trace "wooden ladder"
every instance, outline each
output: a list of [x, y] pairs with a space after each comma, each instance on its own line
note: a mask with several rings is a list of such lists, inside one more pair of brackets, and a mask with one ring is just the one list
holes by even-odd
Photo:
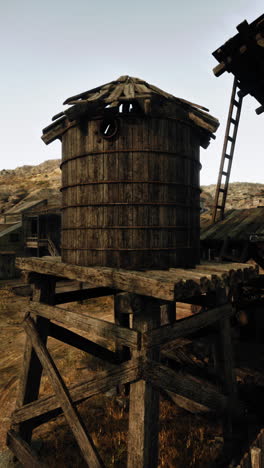
[[[239, 92], [238, 83], [235, 77], [234, 80], [231, 97], [227, 122], [225, 135], [221, 159], [218, 179], [213, 210], [212, 221], [214, 223], [220, 219], [224, 219], [224, 214], [229, 182], [237, 135], [242, 105], [243, 97], [242, 93]], [[217, 215], [220, 211], [220, 217]]]

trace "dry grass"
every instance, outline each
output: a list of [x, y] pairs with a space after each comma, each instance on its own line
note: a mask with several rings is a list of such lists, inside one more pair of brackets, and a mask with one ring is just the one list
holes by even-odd
[[[159, 467], [168, 468], [184, 468], [188, 467], [199, 468], [212, 467], [216, 458], [220, 455], [222, 448], [221, 428], [220, 424], [198, 416], [189, 415], [168, 401], [162, 399], [160, 404]], [[99, 396], [79, 405], [80, 413], [93, 440], [107, 468], [121, 468], [126, 466], [127, 450], [127, 439], [128, 419], [127, 400], [123, 396], [123, 405], [120, 397], [113, 397]], [[40, 454], [50, 468], [58, 468], [69, 467], [80, 468], [85, 466], [70, 430], [65, 421], [63, 416], [35, 430], [35, 437], [42, 440], [43, 444], [41, 448]]]

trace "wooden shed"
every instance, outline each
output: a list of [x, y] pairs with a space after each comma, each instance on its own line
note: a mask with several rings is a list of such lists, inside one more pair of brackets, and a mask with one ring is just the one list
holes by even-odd
[[213, 55], [219, 63], [214, 69], [214, 72], [217, 77], [221, 75], [225, 72], [232, 73], [236, 78], [238, 87], [240, 88], [240, 95], [243, 96], [250, 94], [255, 97], [257, 101], [261, 104], [261, 108], [257, 109], [257, 113], [264, 112], [264, 95], [263, 91], [264, 69], [264, 13], [250, 24], [245, 20], [237, 26], [238, 33], [214, 51]]
[[218, 126], [218, 121], [207, 113], [207, 109], [175, 97], [140, 79], [123, 75], [117, 80], [67, 99], [64, 104], [70, 104], [70, 108], [54, 117], [55, 122], [44, 129], [42, 139], [47, 144], [58, 138], [62, 140], [62, 261], [69, 263], [87, 266], [99, 265], [133, 269], [166, 268], [178, 266], [189, 267], [199, 263], [199, 234], [200, 196], [199, 175], [200, 167], [199, 152], [200, 146], [207, 147], [212, 136]]
[[215, 224], [208, 224], [206, 217], [201, 223], [201, 244], [204, 257], [206, 257], [209, 248], [215, 256], [234, 261], [245, 262], [252, 258], [262, 267], [264, 267], [264, 205], [259, 207], [246, 209], [234, 210], [227, 212], [225, 219]]

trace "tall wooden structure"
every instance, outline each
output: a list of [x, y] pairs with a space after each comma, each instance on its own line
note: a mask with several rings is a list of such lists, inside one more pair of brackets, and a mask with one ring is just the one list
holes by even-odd
[[133, 269], [178, 267], [190, 267], [199, 262], [199, 230], [200, 198], [199, 175], [200, 168], [199, 148], [208, 146], [210, 138], [218, 126], [218, 121], [208, 114], [204, 108], [177, 98], [140, 79], [124, 76], [117, 80], [68, 99], [64, 103], [72, 106], [56, 119], [54, 123], [43, 130], [43, 140], [47, 144], [59, 137], [62, 142], [62, 260], [72, 264], [95, 266], [99, 265]]
[[264, 112], [264, 94], [263, 90], [264, 70], [264, 14], [250, 24], [246, 20], [237, 26], [238, 34], [231, 38], [214, 52], [213, 55], [219, 63], [214, 69], [215, 76], [219, 77], [225, 72], [234, 74], [234, 82], [231, 97], [224, 141], [216, 190], [212, 219], [213, 223], [220, 219], [223, 220], [226, 201], [237, 135], [243, 99], [243, 97], [249, 94], [253, 96], [261, 105], [256, 111], [257, 114]]
[[[199, 411], [202, 407], [223, 415], [225, 420], [226, 434], [230, 436], [230, 425], [232, 418], [244, 418], [244, 407], [237, 399], [232, 356], [230, 320], [235, 311], [231, 303], [232, 298], [238, 297], [239, 286], [254, 281], [258, 273], [256, 267], [240, 264], [207, 264], [198, 266], [193, 270], [171, 269], [166, 271], [156, 270], [142, 272], [103, 267], [86, 267], [67, 264], [54, 257], [22, 258], [17, 260], [17, 267], [28, 273], [29, 280], [36, 290], [24, 321], [24, 326], [27, 336], [23, 366], [16, 408], [12, 416], [12, 426], [7, 436], [7, 444], [25, 467], [41, 467], [42, 463], [30, 445], [33, 430], [38, 426], [63, 413], [75, 437], [87, 466], [91, 468], [105, 466], [102, 459], [78, 412], [77, 405], [88, 398], [107, 391], [117, 385], [130, 383], [128, 450], [128, 468], [157, 468], [158, 452], [159, 392], [167, 392], [176, 404], [189, 401]], [[115, 363], [115, 369], [98, 372], [96, 377], [77, 383], [67, 388], [47, 347], [48, 335], [108, 362]], [[166, 346], [177, 346], [187, 336], [195, 339], [208, 336], [214, 353], [214, 368], [199, 380], [192, 370], [176, 370], [161, 360]], [[64, 303], [103, 295], [115, 294], [115, 324], [60, 306]], [[56, 284], [62, 277], [90, 283], [90, 288], [66, 293], [56, 293]], [[202, 305], [202, 312], [181, 320], [176, 320], [175, 305], [177, 301]], [[48, 376], [54, 393], [47, 397], [38, 397], [43, 368]], [[96, 337], [112, 339], [116, 344], [116, 353], [96, 343]], [[89, 340], [70, 330], [73, 325], [82, 332], [92, 332], [95, 339]], [[213, 375], [213, 383], [208, 384], [208, 378]], [[128, 325], [132, 319], [132, 328]]]
[[[190, 403], [197, 408], [206, 408], [224, 416], [226, 433], [230, 435], [232, 418], [244, 417], [244, 408], [237, 398], [232, 358], [230, 319], [234, 313], [233, 298], [237, 296], [236, 286], [249, 282], [257, 276], [257, 269], [244, 265], [200, 265], [192, 269], [181, 268], [199, 263], [199, 145], [206, 147], [218, 124], [217, 120], [207, 114], [206, 109], [174, 97], [139, 79], [124, 76], [111, 83], [68, 99], [69, 109], [54, 117], [55, 122], [44, 130], [42, 138], [47, 144], [60, 137], [63, 149], [62, 172], [63, 211], [62, 228], [62, 258], [32, 258], [18, 259], [17, 266], [28, 274], [29, 281], [34, 287], [34, 294], [23, 324], [27, 335], [23, 368], [17, 402], [7, 440], [8, 445], [26, 467], [40, 467], [41, 463], [30, 444], [34, 428], [63, 412], [79, 446], [87, 466], [92, 468], [103, 467], [104, 463], [78, 412], [77, 403], [121, 384], [130, 384], [127, 468], [157, 468], [158, 455], [159, 391], [167, 392], [176, 404]], [[95, 377], [67, 388], [47, 347], [48, 335], [116, 365], [113, 370], [105, 369]], [[202, 380], [197, 381], [193, 368], [180, 372], [163, 360], [165, 346], [177, 346], [184, 336], [195, 338], [209, 335], [212, 344], [214, 381], [207, 385], [211, 374], [206, 372]], [[114, 324], [64, 307], [63, 303], [114, 294]], [[57, 293], [55, 284], [62, 278], [89, 284], [89, 289]], [[177, 321], [176, 305], [178, 301], [201, 306], [201, 313]], [[54, 394], [40, 399], [39, 390], [43, 368], [49, 377]], [[96, 343], [96, 338], [107, 338], [114, 341], [116, 352]], [[73, 326], [81, 332], [92, 332], [90, 340], [69, 329]]]

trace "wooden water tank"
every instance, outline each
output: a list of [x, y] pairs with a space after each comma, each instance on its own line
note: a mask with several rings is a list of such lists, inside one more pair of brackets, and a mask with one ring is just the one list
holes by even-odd
[[[60, 135], [62, 143], [62, 261], [73, 264], [91, 266], [97, 265], [135, 269], [182, 267], [192, 267], [199, 262], [199, 236], [200, 198], [199, 175], [200, 168], [199, 153], [201, 142], [208, 144], [208, 129], [199, 127], [189, 116], [189, 103], [177, 102], [160, 90], [154, 92], [147, 83], [127, 77], [122, 77], [116, 82], [107, 85], [107, 94], [103, 86], [84, 99], [84, 93], [66, 101], [72, 104], [71, 112], [61, 122], [63, 130]], [[116, 95], [113, 107], [105, 107], [111, 100], [111, 93]], [[44, 130], [43, 140], [53, 130], [54, 125]], [[95, 92], [99, 95], [97, 99], [88, 100]], [[102, 104], [100, 93], [106, 95]], [[179, 109], [176, 115], [170, 115], [175, 109]], [[123, 88], [123, 100], [119, 88]], [[193, 112], [202, 112], [192, 107]]]

